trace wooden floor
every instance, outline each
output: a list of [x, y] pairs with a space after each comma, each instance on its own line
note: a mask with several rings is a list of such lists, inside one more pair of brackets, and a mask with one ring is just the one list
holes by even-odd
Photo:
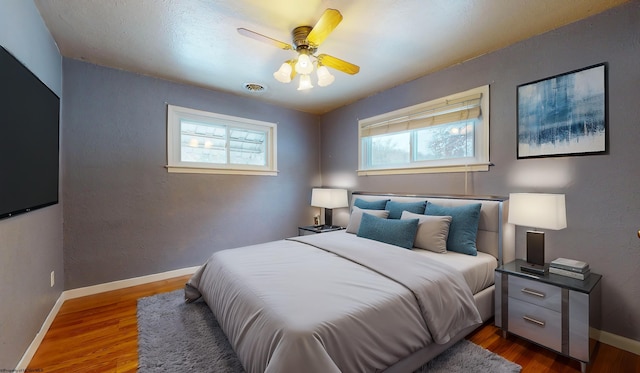
[[[136, 372], [138, 359], [136, 310], [138, 298], [182, 288], [189, 276], [176, 278], [85, 297], [68, 300], [64, 303], [30, 364], [27, 371], [50, 373], [61, 372]], [[477, 330], [468, 337], [471, 341], [504, 357], [522, 366], [522, 373], [567, 372], [580, 372], [580, 363], [554, 353], [513, 336], [503, 339], [500, 330], [488, 323]], [[594, 361], [589, 367], [589, 372], [608, 372], [615, 373], [640, 372], [640, 356], [600, 343], [596, 349]]]
[[137, 339], [137, 299], [182, 288], [190, 276], [176, 278], [65, 301], [26, 370], [48, 373], [61, 372], [136, 372], [138, 362]]

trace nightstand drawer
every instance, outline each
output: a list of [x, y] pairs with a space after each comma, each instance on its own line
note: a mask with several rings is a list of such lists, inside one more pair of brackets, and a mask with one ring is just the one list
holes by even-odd
[[533, 305], [510, 297], [508, 301], [509, 315], [508, 319], [509, 331], [535, 342], [560, 352], [562, 351], [562, 320], [561, 313], [542, 307]]
[[495, 324], [502, 329], [503, 338], [509, 333], [525, 338], [559, 353], [580, 360], [582, 373], [586, 371], [597, 341], [591, 338], [591, 330], [601, 330], [600, 316], [601, 290], [601, 275], [592, 273], [587, 279], [581, 281], [562, 276], [548, 274], [532, 276], [521, 269], [527, 263], [523, 260], [517, 259], [496, 268], [495, 279]]
[[523, 278], [515, 276], [510, 276], [508, 280], [508, 291], [509, 297], [518, 299], [525, 302], [544, 307], [557, 312], [561, 312], [561, 301], [562, 297], [561, 292], [561, 288], [551, 285], [542, 283], [538, 281]]

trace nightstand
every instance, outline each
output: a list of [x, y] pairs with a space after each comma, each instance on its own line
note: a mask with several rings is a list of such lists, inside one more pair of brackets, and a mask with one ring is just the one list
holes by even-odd
[[521, 267], [526, 261], [519, 259], [499, 267], [495, 271], [495, 325], [503, 330], [503, 338], [509, 333], [519, 336], [564, 355], [580, 361], [582, 373], [586, 372], [587, 365], [590, 361], [591, 354], [597, 342], [597, 334], [600, 328], [601, 276], [592, 272], [584, 281], [554, 274], [535, 275], [522, 271]]
[[331, 232], [345, 229], [344, 227], [331, 225], [313, 225], [309, 226], [302, 226], [298, 227], [298, 236], [308, 235], [322, 233]]

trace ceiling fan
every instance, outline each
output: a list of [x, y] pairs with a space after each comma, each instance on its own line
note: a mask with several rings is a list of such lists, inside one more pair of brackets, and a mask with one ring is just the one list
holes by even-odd
[[236, 29], [240, 34], [285, 50], [295, 50], [298, 54], [297, 58], [285, 61], [274, 75], [275, 79], [283, 83], [289, 83], [297, 74], [301, 75], [298, 90], [304, 90], [313, 88], [310, 76], [314, 69], [312, 58], [316, 60], [317, 69], [318, 85], [322, 87], [329, 85], [335, 80], [334, 76], [329, 72], [328, 67], [353, 75], [359, 72], [359, 66], [326, 54], [315, 55], [319, 46], [344, 18], [337, 9], [326, 9], [320, 18], [314, 26], [298, 26], [292, 30], [293, 45], [283, 42], [244, 28]]

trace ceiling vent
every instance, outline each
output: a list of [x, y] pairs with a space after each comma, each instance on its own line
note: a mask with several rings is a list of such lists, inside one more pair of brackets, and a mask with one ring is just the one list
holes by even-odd
[[266, 86], [256, 83], [244, 83], [243, 86], [246, 91], [253, 93], [260, 93], [266, 91]]

